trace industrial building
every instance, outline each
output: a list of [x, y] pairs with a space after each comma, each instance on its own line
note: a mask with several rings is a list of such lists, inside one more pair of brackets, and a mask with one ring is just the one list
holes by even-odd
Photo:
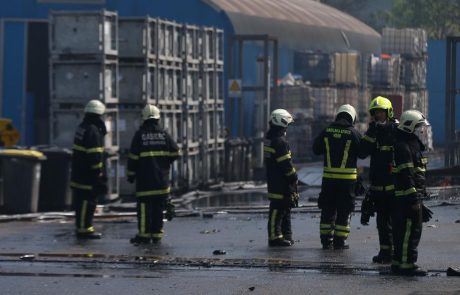
[[[147, 16], [158, 17], [201, 26], [211, 26], [223, 29], [225, 36], [225, 58], [227, 63], [229, 43], [233, 35], [268, 35], [278, 39], [280, 48], [278, 75], [280, 76], [293, 71], [293, 56], [295, 50], [320, 50], [333, 51], [355, 50], [368, 53], [380, 53], [380, 35], [359, 21], [334, 9], [315, 1], [289, 1], [259, 0], [225, 1], [221, 0], [161, 1], [136, 0], [130, 1], [101, 0], [26, 0], [22, 1], [1, 1], [0, 6], [0, 85], [1, 117], [13, 118], [13, 123], [22, 133], [21, 145], [43, 144], [48, 142], [48, 105], [49, 101], [48, 76], [48, 16], [50, 10], [80, 11], [99, 10], [104, 9], [117, 12], [119, 16]], [[244, 84], [255, 84], [256, 59], [262, 52], [263, 46], [253, 42], [246, 45], [244, 51]], [[249, 99], [244, 101], [245, 105], [246, 122], [250, 122], [254, 103]], [[249, 123], [244, 135], [251, 136]], [[236, 112], [227, 117], [237, 116]]]
[[[330, 99], [336, 104], [351, 101], [364, 114], [367, 102], [371, 95], [379, 94], [415, 95], [413, 85], [400, 92], [397, 86], [374, 89], [367, 88], [374, 78], [368, 75], [367, 61], [373, 53], [377, 58], [377, 67], [380, 61], [378, 57], [382, 51], [382, 38], [380, 34], [358, 20], [318, 1], [306, 0], [175, 0], [168, 1], [138, 0], [127, 1], [117, 0], [23, 0], [19, 1], [4, 1], [0, 3], [0, 117], [11, 118], [14, 126], [21, 132], [21, 145], [27, 146], [50, 143], [51, 98], [50, 83], [49, 15], [51, 11], [85, 12], [105, 10], [115, 12], [120, 19], [128, 17], [149, 17], [174, 21], [183, 25], [213, 27], [223, 31], [222, 57], [224, 66], [219, 82], [223, 89], [225, 117], [224, 121], [225, 135], [231, 138], [253, 138], [260, 139], [269, 109], [276, 104], [276, 99], [300, 91], [289, 89], [278, 89], [281, 80], [287, 73], [298, 74], [304, 70], [298, 61], [310, 63], [325, 54], [332, 55], [335, 63], [351, 60], [359, 65], [357, 72], [358, 81], [350, 80], [306, 83], [306, 87], [313, 87], [305, 93], [316, 98], [310, 106], [315, 112], [329, 112], [321, 120], [328, 121], [335, 108]], [[433, 126], [433, 137], [437, 146], [444, 143], [444, 118], [443, 114], [444, 86], [434, 73], [444, 73], [443, 62], [446, 49], [438, 42], [428, 42], [428, 49], [416, 60], [424, 63], [426, 79], [421, 87], [416, 87], [423, 97], [429, 97], [430, 104], [423, 104], [423, 110], [429, 107], [428, 116]], [[306, 120], [307, 129], [298, 129], [293, 136], [307, 138], [312, 136], [312, 131], [319, 127]], [[233, 79], [242, 80], [242, 95], [229, 95], [229, 82]], [[359, 60], [344, 58], [341, 54], [357, 54]], [[364, 115], [360, 117], [364, 128], [366, 119]], [[259, 163], [260, 157], [256, 150], [255, 158]], [[395, 67], [401, 62], [396, 55]], [[266, 100], [271, 97], [272, 105]], [[309, 159], [307, 154], [302, 160]], [[307, 140], [301, 144], [309, 144]]]

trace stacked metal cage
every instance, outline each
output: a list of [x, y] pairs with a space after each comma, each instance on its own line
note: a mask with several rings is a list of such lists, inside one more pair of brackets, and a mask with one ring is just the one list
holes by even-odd
[[396, 106], [396, 113], [399, 114], [403, 111], [409, 109], [416, 109], [428, 116], [428, 93], [426, 88], [427, 56], [427, 39], [426, 32], [421, 29], [402, 29], [384, 28], [382, 34], [382, 52], [384, 53], [380, 58], [390, 57], [393, 60], [398, 60], [398, 66], [395, 66], [395, 71], [393, 75], [394, 82], [384, 87], [377, 88], [374, 82], [372, 93], [375, 95], [380, 94], [386, 94]]
[[105, 158], [109, 183], [108, 200], [118, 198], [119, 194], [119, 158], [117, 154], [119, 146], [118, 110], [117, 106], [119, 97], [118, 84], [118, 16], [115, 12], [101, 11], [99, 12], [51, 12], [49, 20], [50, 80], [50, 143], [61, 147], [72, 148], [75, 130], [82, 120], [84, 115], [84, 107], [89, 100], [97, 99], [105, 103], [107, 107], [107, 113], [105, 120], [108, 132], [105, 138]]
[[181, 150], [181, 158], [174, 163], [171, 175], [173, 187], [178, 190], [215, 183], [221, 180], [224, 172], [223, 95], [223, 31], [215, 28], [201, 27], [148, 17], [130, 17], [118, 18], [117, 13], [103, 12], [54, 12], [50, 14], [50, 48], [52, 55], [50, 61], [52, 108], [51, 143], [59, 146], [72, 147], [75, 129], [83, 116], [83, 107], [90, 99], [99, 99], [107, 105], [106, 124], [110, 133], [106, 136], [106, 149], [116, 156], [117, 162], [110, 162], [112, 178], [116, 181], [117, 195], [133, 195], [135, 187], [127, 181], [127, 160], [132, 138], [142, 123], [141, 112], [145, 104], [154, 104], [161, 109], [161, 124], [178, 144]]
[[[296, 81], [293, 86], [281, 86], [278, 90], [278, 97], [272, 98], [272, 108], [285, 108], [294, 115], [296, 123], [288, 129], [288, 136], [294, 161], [303, 162], [313, 160], [314, 156], [311, 151], [311, 147], [314, 137], [328, 124], [333, 121], [338, 107], [343, 104], [352, 104], [358, 111], [362, 108], [365, 92], [362, 83], [362, 74], [361, 61], [363, 57], [356, 52], [338, 52], [334, 53], [318, 52], [297, 52], [294, 56], [294, 62], [295, 74], [300, 75], [301, 78]], [[359, 116], [363, 121], [365, 116]]]
[[160, 122], [178, 144], [181, 150], [181, 158], [174, 163], [171, 176], [174, 189], [185, 189], [214, 183], [221, 180], [223, 171], [224, 144], [223, 129], [223, 91], [222, 87], [223, 61], [222, 51], [223, 41], [223, 31], [213, 28], [206, 28], [154, 18], [147, 17], [143, 18], [120, 18], [119, 22], [120, 99], [119, 111], [121, 140], [120, 144], [121, 166], [121, 193], [125, 195], [133, 193], [134, 187], [127, 182], [125, 176], [127, 156], [132, 138], [141, 123], [141, 110], [146, 103], [154, 104], [160, 108], [161, 112]]

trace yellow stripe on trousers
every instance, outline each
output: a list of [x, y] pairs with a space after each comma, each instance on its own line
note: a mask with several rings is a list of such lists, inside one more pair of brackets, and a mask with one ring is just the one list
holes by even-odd
[[140, 221], [140, 235], [145, 234], [146, 228], [146, 212], [145, 203], [141, 203], [140, 206], [140, 212], [141, 216]]
[[406, 222], [406, 229], [403, 242], [402, 257], [401, 263], [403, 264], [407, 264], [408, 257], [409, 239], [411, 233], [412, 221], [411, 219], [407, 219]]
[[87, 200], [84, 200], [82, 206], [80, 214], [80, 219], [81, 217], [80, 224], [80, 229], [86, 229], [85, 224], [86, 214], [88, 202]]

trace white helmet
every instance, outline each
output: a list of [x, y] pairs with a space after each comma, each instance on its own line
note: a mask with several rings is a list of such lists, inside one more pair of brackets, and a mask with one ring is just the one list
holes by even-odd
[[356, 111], [354, 107], [349, 104], [344, 104], [346, 105], [342, 105], [338, 108], [336, 116], [337, 115], [341, 113], [346, 113], [350, 115], [353, 123], [356, 121]]
[[419, 111], [415, 110], [407, 110], [402, 113], [400, 118], [400, 122], [397, 128], [405, 132], [410, 133], [414, 133], [415, 129], [422, 126], [428, 126], [430, 125], [423, 114]]
[[84, 111], [86, 113], [91, 113], [99, 115], [103, 115], [105, 112], [106, 107], [105, 106], [101, 101], [97, 100], [90, 100], [86, 105]]
[[294, 121], [292, 116], [289, 112], [284, 109], [275, 109], [271, 114], [270, 118], [270, 122], [274, 125], [287, 128], [286, 127]]
[[160, 112], [159, 108], [153, 105], [149, 104], [148, 104], [143, 108], [142, 113], [142, 117], [144, 121], [150, 119], [160, 119]]

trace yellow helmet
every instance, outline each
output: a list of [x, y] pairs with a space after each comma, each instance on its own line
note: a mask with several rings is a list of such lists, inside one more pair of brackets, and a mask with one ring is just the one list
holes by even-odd
[[373, 110], [379, 109], [386, 110], [388, 118], [393, 118], [394, 116], [392, 105], [391, 101], [389, 99], [382, 96], [378, 96], [371, 100], [369, 108], [369, 111], [372, 115]]

